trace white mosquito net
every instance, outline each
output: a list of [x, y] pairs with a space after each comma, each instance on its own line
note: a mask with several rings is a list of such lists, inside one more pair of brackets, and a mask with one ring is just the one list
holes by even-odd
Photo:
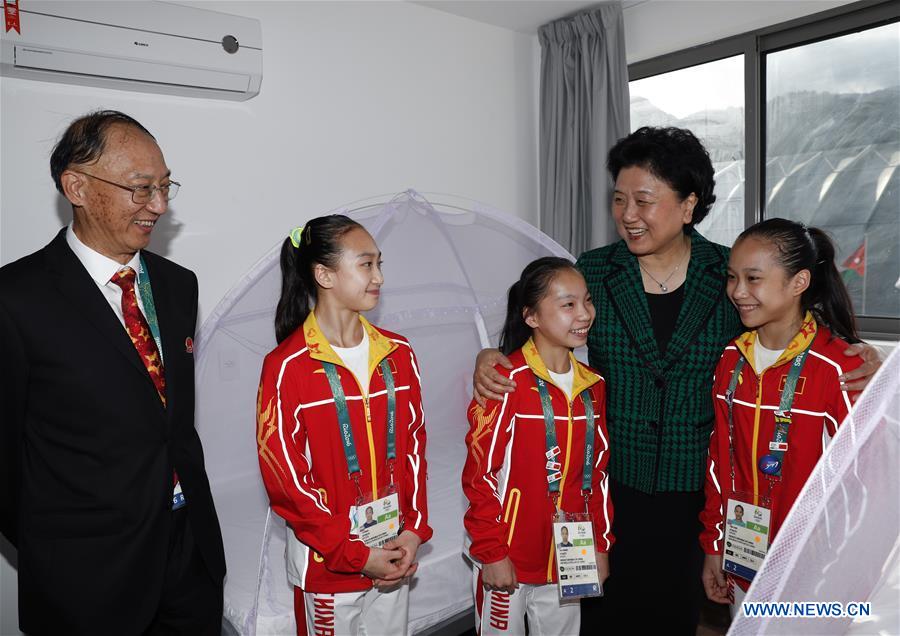
[[[384, 255], [385, 284], [378, 307], [367, 316], [373, 323], [408, 337], [420, 360], [427, 426], [428, 496], [434, 538], [419, 550], [420, 567], [410, 590], [410, 626], [418, 633], [471, 607], [471, 571], [462, 556], [464, 499], [459, 481], [465, 457], [466, 407], [471, 395], [471, 374], [476, 353], [486, 346], [495, 346], [505, 317], [507, 291], [527, 263], [546, 254], [572, 258], [562, 247], [527, 223], [479, 204], [431, 203], [412, 190], [390, 199], [340, 210], [362, 223], [372, 234]], [[207, 467], [222, 527], [228, 571], [225, 589], [225, 617], [240, 634], [295, 634], [292, 592], [284, 572], [285, 526], [280, 517], [268, 514], [268, 502], [259, 474], [255, 440], [256, 394], [262, 359], [275, 345], [273, 314], [280, 290], [279, 241], [222, 300], [199, 331], [197, 361], [197, 426], [204, 444]]]
[[894, 349], [827, 448], [786, 519], [744, 601], [841, 603], [846, 611], [849, 603], [870, 602], [870, 616], [790, 617], [748, 617], [739, 612], [728, 632], [730, 636], [765, 634], [865, 634], [900, 635], [900, 347]]

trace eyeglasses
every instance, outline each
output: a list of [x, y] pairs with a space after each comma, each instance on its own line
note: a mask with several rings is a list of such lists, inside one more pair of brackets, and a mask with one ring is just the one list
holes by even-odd
[[138, 186], [128, 186], [116, 183], [79, 170], [70, 170], [72, 171], [98, 180], [103, 182], [131, 192], [132, 196], [132, 201], [137, 204], [144, 204], [150, 202], [158, 190], [163, 198], [167, 201], [174, 199], [177, 194], [181, 184], [174, 181], [170, 181], [166, 184], [161, 186], [146, 185]]

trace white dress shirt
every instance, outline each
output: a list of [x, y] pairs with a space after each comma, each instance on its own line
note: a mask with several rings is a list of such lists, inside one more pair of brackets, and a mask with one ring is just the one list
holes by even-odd
[[[83, 243], [76, 235], [71, 224], [67, 228], [66, 239], [69, 246], [86, 269], [105, 298], [124, 329], [125, 325], [121, 304], [123, 292], [119, 286], [111, 282], [111, 278], [119, 271], [126, 267], [131, 267], [137, 274], [140, 270], [140, 252], [138, 252], [124, 265], [97, 252]], [[176, 480], [173, 492], [173, 507], [176, 498], [182, 507], [185, 503], [179, 481]], [[145, 315], [141, 294], [136, 290], [136, 298], [141, 313]]]
[[[72, 224], [67, 227], [66, 237], [67, 243], [94, 281], [109, 304], [121, 324], [125, 327], [124, 318], [121, 305], [123, 292], [119, 286], [111, 282], [111, 278], [119, 271], [125, 267], [131, 267], [136, 273], [140, 271], [140, 252], [136, 253], [128, 263], [124, 265], [94, 250], [83, 243], [74, 232]], [[141, 295], [136, 291], [137, 302], [142, 314], [145, 314]]]

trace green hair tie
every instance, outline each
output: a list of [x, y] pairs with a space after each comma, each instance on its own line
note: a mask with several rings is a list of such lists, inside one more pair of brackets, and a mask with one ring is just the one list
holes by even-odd
[[302, 227], [297, 227], [291, 230], [289, 237], [291, 241], [294, 248], [300, 248], [300, 242], [304, 227], [300, 226]]

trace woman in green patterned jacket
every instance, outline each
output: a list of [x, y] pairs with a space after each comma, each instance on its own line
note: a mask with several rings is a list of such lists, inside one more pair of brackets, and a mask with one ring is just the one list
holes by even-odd
[[[602, 598], [583, 602], [582, 634], [620, 626], [633, 633], [695, 634], [702, 597], [700, 578], [703, 557], [698, 541], [707, 450], [713, 419], [711, 392], [714, 368], [726, 344], [743, 330], [738, 315], [724, 293], [729, 248], [709, 242], [694, 229], [714, 204], [714, 172], [707, 150], [688, 129], [644, 127], [619, 141], [609, 152], [608, 169], [615, 183], [612, 214], [621, 241], [583, 253], [576, 263], [586, 279], [597, 312], [589, 337], [589, 362], [607, 381], [607, 416], [611, 455], [609, 465], [616, 543], [610, 555], [610, 574]], [[479, 354], [474, 381], [476, 395], [497, 400], [508, 387], [492, 366], [508, 362], [494, 349]], [[845, 379], [862, 385], [880, 364], [875, 348], [854, 346], [869, 361]]]

